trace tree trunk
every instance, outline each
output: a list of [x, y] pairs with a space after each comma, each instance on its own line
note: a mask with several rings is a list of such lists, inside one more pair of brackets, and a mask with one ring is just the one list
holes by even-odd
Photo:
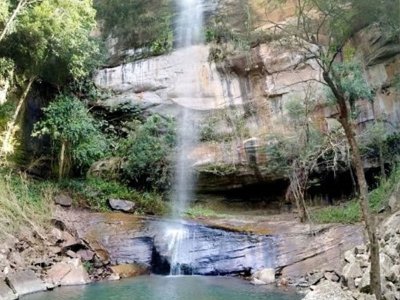
[[287, 191], [286, 195], [287, 201], [291, 198], [295, 200], [295, 202], [300, 220], [301, 223], [305, 223], [308, 219], [308, 216], [306, 208], [305, 200], [306, 178], [306, 171], [295, 161], [292, 165], [293, 170], [290, 176], [290, 184]]
[[381, 176], [382, 179], [386, 179], [385, 163], [383, 155], [383, 147], [382, 142], [379, 142], [379, 161]]
[[[381, 299], [380, 263], [379, 248], [379, 243], [376, 231], [375, 217], [371, 215], [368, 199], [368, 187], [365, 176], [363, 162], [361, 157], [352, 122], [347, 118], [348, 114], [347, 106], [343, 103], [339, 103], [341, 112], [340, 122], [343, 127], [352, 152], [352, 162], [356, 172], [357, 181], [359, 186], [359, 202], [362, 212], [362, 214], [369, 239], [370, 245], [370, 258], [371, 264], [370, 275], [371, 289], [377, 300]], [[345, 107], [346, 111], [342, 111]]]
[[8, 123], [7, 130], [4, 137], [2, 147], [0, 153], [0, 157], [5, 157], [13, 150], [12, 147], [12, 140], [15, 134], [16, 130], [16, 125], [18, 118], [26, 99], [29, 92], [35, 79], [35, 77], [31, 77], [33, 78], [30, 78], [28, 83], [20, 99], [13, 116], [10, 122]]
[[62, 141], [62, 144], [60, 154], [59, 171], [59, 178], [58, 176], [59, 181], [61, 181], [64, 175], [65, 156], [66, 148], [66, 141]]
[[346, 100], [345, 93], [336, 85], [327, 71], [323, 71], [323, 78], [333, 93], [337, 102], [339, 111], [339, 121], [344, 129], [346, 137], [349, 143], [352, 154], [352, 163], [356, 173], [357, 181], [359, 188], [359, 202], [361, 209], [364, 222], [368, 236], [370, 245], [370, 260], [371, 262], [370, 277], [371, 292], [375, 295], [377, 300], [381, 300], [380, 262], [379, 249], [379, 243], [376, 230], [375, 218], [371, 215], [369, 206], [368, 195], [368, 187], [365, 176], [363, 164], [355, 134], [355, 132], [350, 114], [349, 115], [350, 110], [346, 104]]

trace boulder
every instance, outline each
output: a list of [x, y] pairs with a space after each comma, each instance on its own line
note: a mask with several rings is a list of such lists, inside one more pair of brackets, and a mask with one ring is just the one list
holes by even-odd
[[395, 283], [399, 282], [400, 276], [400, 265], [396, 265], [392, 267], [391, 268], [388, 274], [386, 274], [386, 279], [391, 282], [394, 283]]
[[368, 293], [371, 291], [370, 282], [370, 267], [368, 267], [368, 268], [364, 270], [364, 273], [360, 282], [358, 288], [362, 293]]
[[56, 285], [66, 286], [75, 285], [82, 285], [90, 283], [89, 275], [79, 259], [71, 259], [55, 264], [47, 273], [48, 281]]
[[33, 293], [47, 290], [45, 283], [36, 276], [34, 272], [30, 270], [21, 271], [14, 273], [9, 274], [6, 279], [9, 285], [15, 293], [21, 296]]
[[334, 271], [330, 272], [332, 271], [326, 271], [324, 274], [324, 278], [331, 281], [335, 282], [339, 282], [340, 280], [340, 275], [338, 274]]
[[95, 253], [93, 251], [89, 250], [82, 249], [78, 251], [77, 254], [83, 261], [89, 261], [93, 260]]
[[353, 262], [346, 264], [344, 268], [343, 269], [343, 276], [349, 286], [352, 286], [354, 283], [354, 279], [358, 278], [363, 276], [363, 272], [358, 261], [353, 261]]
[[344, 258], [346, 262], [350, 263], [355, 262], [356, 258], [355, 257], [354, 249], [353, 249], [346, 251], [344, 254]]
[[123, 264], [121, 265], [117, 265], [110, 268], [112, 270], [113, 274], [115, 274], [119, 276], [119, 278], [127, 278], [134, 277], [147, 274], [149, 273], [149, 271], [147, 267], [136, 264]]
[[61, 195], [57, 195], [54, 199], [54, 202], [59, 205], [65, 207], [71, 207], [73, 202], [72, 198], [70, 196], [63, 194], [59, 194]]
[[387, 255], [386, 254], [381, 252], [380, 255], [380, 261], [381, 271], [381, 275], [389, 274], [391, 269], [393, 266], [393, 262], [391, 258]]
[[13, 300], [18, 298], [16, 294], [15, 295], [13, 291], [4, 281], [0, 281], [0, 299], [3, 300]]
[[304, 300], [322, 300], [320, 299], [327, 300], [354, 300], [350, 293], [343, 290], [342, 289], [340, 284], [329, 281], [325, 281], [314, 287], [313, 291], [309, 292], [303, 299]]
[[324, 273], [320, 271], [316, 271], [309, 273], [307, 276], [308, 283], [311, 285], [314, 285], [318, 283], [323, 277], [324, 279]]
[[264, 284], [270, 284], [275, 282], [275, 270], [271, 268], [267, 268], [262, 270], [261, 270], [254, 273], [252, 277], [252, 279], [253, 283], [260, 284], [261, 281]]
[[114, 210], [125, 212], [129, 213], [134, 212], [135, 206], [136, 206], [134, 202], [130, 201], [123, 200], [117, 199], [109, 199], [108, 202], [111, 208]]

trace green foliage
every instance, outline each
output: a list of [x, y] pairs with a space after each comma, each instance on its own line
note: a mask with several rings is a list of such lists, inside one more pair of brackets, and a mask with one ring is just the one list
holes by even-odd
[[170, 187], [171, 167], [171, 156], [173, 152], [175, 143], [175, 124], [173, 120], [164, 118], [158, 115], [153, 115], [146, 120], [143, 124], [138, 124], [133, 132], [129, 135], [119, 151], [119, 156], [126, 157], [127, 162], [123, 169], [123, 172], [128, 180], [136, 186], [140, 186], [149, 189], [164, 190]]
[[95, 6], [98, 12], [97, 18], [103, 25], [102, 31], [105, 39], [111, 36], [116, 37], [122, 45], [118, 45], [120, 49], [138, 48], [146, 48], [151, 52], [146, 55], [156, 55], [164, 53], [172, 49], [173, 39], [172, 23], [173, 11], [173, 1], [169, 0], [95, 0]]
[[368, 84], [365, 78], [361, 68], [361, 63], [353, 60], [353, 61], [345, 63], [339, 64], [335, 64], [333, 72], [335, 73], [336, 78], [340, 78], [337, 83], [344, 92], [346, 93], [351, 104], [360, 99], [372, 101], [374, 96], [371, 89]]
[[211, 164], [205, 165], [200, 167], [198, 171], [203, 173], [207, 173], [218, 176], [226, 176], [235, 174], [237, 172], [237, 168], [236, 166], [232, 164], [221, 163], [217, 163], [215, 164]]
[[12, 60], [6, 58], [0, 57], [0, 78], [11, 79], [9, 78], [14, 68], [14, 64]]
[[5, 104], [1, 105], [0, 106], [0, 132], [4, 132], [6, 130], [7, 126], [7, 124], [11, 118], [12, 115], [15, 108], [13, 103], [11, 102], [6, 102]]
[[94, 270], [95, 270], [94, 265], [92, 262], [88, 261], [84, 261], [83, 264], [83, 266], [88, 273], [88, 274], [92, 274]]
[[397, 166], [390, 175], [387, 179], [382, 179], [378, 187], [370, 192], [369, 199], [371, 209], [376, 213], [387, 206], [389, 199], [392, 193], [399, 187], [400, 181], [400, 167]]
[[166, 206], [159, 194], [153, 193], [141, 193], [122, 184], [116, 181], [99, 179], [100, 178], [89, 178], [85, 180], [67, 180], [60, 183], [60, 187], [63, 189], [67, 189], [77, 199], [83, 204], [85, 203], [92, 209], [100, 211], [109, 211], [108, 200], [111, 199], [121, 199], [135, 202], [138, 207], [137, 213], [155, 214], [160, 215], [166, 213]]
[[0, 3], [0, 33], [3, 28], [3, 24], [4, 24], [9, 14], [9, 6], [10, 4], [8, 0], [2, 0]]
[[99, 59], [98, 55], [99, 51], [98, 43], [89, 36], [96, 25], [95, 14], [91, 0], [43, 0], [36, 3], [21, 13], [14, 32], [8, 36], [1, 46], [0, 54], [13, 60], [20, 71], [29, 77], [40, 77], [48, 82], [55, 84], [62, 84], [71, 79], [80, 79], [88, 75], [91, 70], [98, 64]]
[[78, 170], [83, 171], [87, 169], [94, 162], [107, 154], [109, 147], [108, 142], [99, 129], [99, 125], [91, 116], [83, 103], [77, 99], [73, 97], [65, 95], [59, 95], [48, 107], [44, 109], [44, 119], [36, 124], [34, 130], [33, 136], [42, 136], [49, 135], [56, 146], [56, 151], [60, 150], [61, 144], [65, 143], [68, 147], [67, 152], [71, 155], [73, 164]]

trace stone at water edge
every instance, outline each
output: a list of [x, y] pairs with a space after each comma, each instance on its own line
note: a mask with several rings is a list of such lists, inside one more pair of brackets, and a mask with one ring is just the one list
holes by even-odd
[[14, 292], [20, 296], [33, 293], [47, 290], [45, 283], [38, 278], [33, 271], [29, 270], [26, 271], [22, 271], [14, 273], [8, 275], [6, 279], [9, 285], [13, 290]]
[[63, 194], [59, 194], [61, 195], [57, 195], [54, 199], [54, 202], [59, 205], [65, 207], [71, 207], [72, 205], [73, 200], [72, 199], [70, 196]]
[[74, 285], [83, 285], [87, 284], [91, 282], [88, 274], [86, 270], [79, 259], [69, 259], [69, 260], [55, 264], [47, 273], [47, 280], [55, 285], [67, 286]]
[[314, 287], [313, 291], [309, 292], [303, 299], [304, 300], [354, 300], [350, 293], [343, 291], [340, 284], [329, 281], [325, 281]]
[[3, 300], [14, 300], [18, 298], [17, 296], [12, 290], [4, 281], [0, 281], [0, 299]]
[[146, 267], [135, 264], [121, 264], [123, 265], [118, 265], [110, 267], [114, 275], [115, 274], [119, 276], [117, 277], [123, 278], [127, 278], [139, 276], [148, 274], [149, 272], [148, 268]]
[[111, 208], [114, 210], [130, 213], [134, 212], [136, 204], [134, 202], [130, 201], [123, 200], [119, 199], [109, 199], [108, 202]]
[[275, 283], [275, 270], [271, 268], [267, 268], [256, 272], [252, 275], [252, 283], [255, 284], [270, 284]]

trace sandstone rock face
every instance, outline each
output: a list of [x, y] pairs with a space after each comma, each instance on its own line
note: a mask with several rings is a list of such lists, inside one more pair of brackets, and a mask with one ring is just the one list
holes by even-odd
[[[176, 50], [170, 54], [131, 63], [99, 71], [95, 77], [95, 82], [98, 87], [106, 89], [111, 89], [120, 95], [109, 100], [111, 104], [124, 103], [128, 102], [139, 105], [154, 112], [175, 115], [179, 107], [186, 107], [191, 109], [200, 110], [220, 109], [229, 105], [241, 105], [241, 93], [238, 77], [224, 78], [216, 71], [216, 66], [208, 63], [208, 46], [193, 46], [188, 48]], [[224, 96], [230, 91], [232, 103]]]
[[[211, 127], [218, 133], [237, 131], [232, 124], [238, 119], [248, 133], [245, 138], [239, 132], [234, 132], [235, 138], [228, 141], [205, 141], [194, 150], [192, 155], [196, 158], [196, 167], [200, 174], [199, 189], [203, 191], [211, 191], [229, 189], [253, 184], [262, 181], [271, 182], [283, 176], [262, 168], [256, 172], [248, 166], [248, 162], [241, 153], [246, 137], [260, 137], [267, 144], [274, 141], [269, 137], [274, 134], [289, 135], [286, 104], [293, 99], [303, 99], [311, 90], [313, 100], [318, 106], [312, 118], [318, 128], [326, 130], [331, 129], [337, 125], [335, 121], [336, 109], [327, 105], [324, 101], [326, 97], [324, 88], [316, 82], [322, 80], [321, 71], [312, 54], [299, 49], [295, 50], [270, 41], [255, 47], [246, 53], [227, 58], [223, 63], [214, 64], [208, 61], [209, 47], [200, 45], [174, 51], [170, 54], [141, 60], [108, 68], [98, 71], [94, 79], [98, 87], [114, 91], [115, 95], [106, 101], [107, 105], [129, 103], [137, 105], [144, 110], [180, 118], [182, 109], [189, 108], [193, 113], [193, 121], [201, 126], [207, 125], [213, 119], [218, 119]], [[358, 56], [365, 58], [367, 63], [366, 76], [376, 93], [376, 98], [374, 102], [361, 101], [357, 103], [358, 117], [357, 121], [361, 128], [374, 121], [375, 117], [383, 118], [389, 123], [395, 124], [399, 122], [400, 102], [396, 100], [396, 91], [388, 83], [392, 82], [400, 65], [400, 44], [386, 40], [378, 29], [372, 26], [358, 33], [354, 38]], [[292, 19], [295, 14], [295, 1], [286, 1], [277, 8], [267, 8], [267, 4], [251, 0], [249, 5], [260, 20], [272, 20], [280, 24]], [[232, 16], [225, 21], [235, 29], [237, 18], [233, 11], [238, 8], [234, 1], [219, 1], [219, 11]], [[212, 173], [209, 166], [232, 166], [236, 166], [230, 172]], [[262, 144], [258, 149], [259, 156], [265, 157], [256, 163], [261, 167], [269, 164]], [[261, 29], [267, 29], [269, 25], [262, 22], [256, 25]]]
[[125, 212], [129, 213], [134, 212], [135, 206], [136, 206], [134, 202], [130, 201], [123, 200], [119, 199], [109, 199], [108, 202], [111, 208], [114, 210]]
[[37, 277], [33, 271], [28, 270], [26, 271], [21, 271], [14, 273], [9, 274], [7, 277], [7, 281], [9, 285], [15, 293], [21, 296], [28, 294], [44, 291], [47, 289], [45, 284]]

